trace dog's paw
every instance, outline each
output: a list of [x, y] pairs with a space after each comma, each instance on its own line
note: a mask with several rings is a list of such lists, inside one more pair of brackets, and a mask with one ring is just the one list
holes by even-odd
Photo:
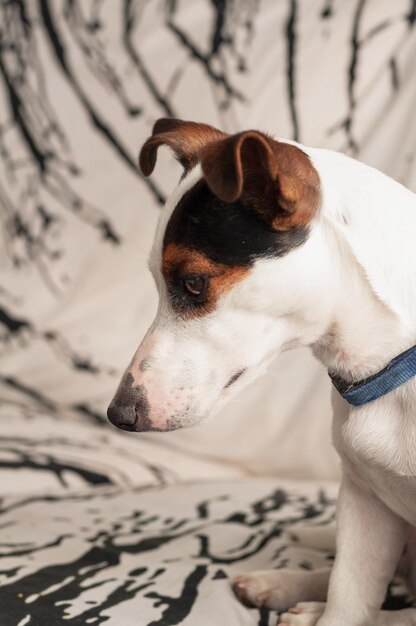
[[271, 571], [259, 571], [239, 576], [234, 579], [232, 584], [234, 592], [242, 603], [248, 606], [263, 607], [275, 610], [282, 611], [297, 603], [300, 598], [305, 597], [303, 593], [305, 578], [309, 573], [300, 571], [282, 570], [273, 570]]
[[232, 585], [233, 590], [237, 597], [244, 605], [252, 607], [264, 607], [271, 608], [268, 603], [271, 590], [274, 583], [274, 572], [268, 571], [258, 571], [252, 573], [238, 576], [233, 580]]
[[325, 603], [315, 602], [301, 602], [287, 612], [280, 615], [277, 624], [280, 626], [315, 626], [318, 622], [324, 611], [325, 607]]

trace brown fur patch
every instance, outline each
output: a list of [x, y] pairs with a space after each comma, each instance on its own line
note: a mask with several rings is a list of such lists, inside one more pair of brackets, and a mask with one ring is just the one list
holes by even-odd
[[221, 200], [230, 203], [239, 199], [250, 204], [264, 221], [276, 231], [285, 231], [308, 226], [319, 207], [321, 198], [319, 176], [308, 156], [296, 146], [275, 140], [267, 134], [252, 130], [241, 132], [231, 136], [209, 125], [167, 118], [162, 118], [155, 123], [151, 137], [145, 142], [140, 153], [139, 162], [142, 173], [146, 176], [151, 174], [155, 166], [158, 148], [162, 145], [169, 146], [183, 166], [186, 172], [200, 162], [204, 176], [213, 193]]
[[184, 317], [188, 318], [201, 316], [213, 311], [220, 297], [229, 292], [231, 288], [247, 276], [250, 272], [250, 268], [245, 268], [236, 266], [232, 267], [219, 263], [215, 263], [202, 253], [178, 244], [169, 243], [163, 251], [162, 264], [162, 272], [166, 282], [168, 289], [175, 277], [179, 275], [183, 276], [199, 274], [208, 277], [209, 281], [206, 301], [201, 306], [195, 307], [190, 306], [188, 311], [182, 311]]
[[226, 136], [223, 132], [209, 125], [195, 122], [188, 122], [176, 119], [166, 118], [162, 118], [157, 121], [153, 127], [152, 136], [146, 141], [141, 150], [139, 157], [139, 163], [141, 170], [145, 176], [149, 176], [153, 172], [156, 162], [158, 148], [163, 145], [166, 145], [172, 149], [176, 157], [187, 172], [198, 163], [198, 156], [201, 149], [213, 141], [218, 140]]
[[201, 152], [200, 159], [204, 177], [215, 195], [226, 202], [232, 202], [239, 198], [248, 203], [257, 211], [258, 215], [276, 231], [286, 231], [293, 228], [303, 227], [309, 224], [319, 207], [321, 198], [319, 176], [307, 155], [296, 146], [277, 141], [266, 135], [255, 131], [246, 131], [216, 141], [205, 146]]

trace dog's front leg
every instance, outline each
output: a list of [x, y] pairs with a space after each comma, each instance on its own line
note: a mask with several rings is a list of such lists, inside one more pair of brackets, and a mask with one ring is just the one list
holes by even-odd
[[[301, 603], [280, 616], [279, 625], [291, 626], [373, 626], [395, 623], [388, 614], [380, 615], [380, 608], [383, 602], [388, 584], [393, 576], [395, 569], [408, 534], [408, 525], [394, 514], [368, 489], [362, 485], [346, 472], [342, 482], [337, 505], [337, 526], [336, 559], [330, 578], [327, 604], [311, 603]], [[414, 623], [404, 620], [396, 622], [401, 624]]]
[[377, 619], [377, 615], [383, 602], [388, 584], [394, 574], [395, 569], [405, 542], [408, 530], [407, 524], [386, 507], [372, 492], [357, 481], [349, 473], [345, 471], [340, 491], [337, 508], [337, 554], [330, 580], [327, 607], [317, 626], [375, 626]]

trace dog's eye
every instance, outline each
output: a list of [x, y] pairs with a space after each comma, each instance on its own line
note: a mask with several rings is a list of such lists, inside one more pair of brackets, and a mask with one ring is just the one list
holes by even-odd
[[202, 276], [189, 276], [183, 279], [183, 283], [186, 290], [189, 294], [195, 297], [201, 296], [205, 291], [207, 283], [206, 277]]

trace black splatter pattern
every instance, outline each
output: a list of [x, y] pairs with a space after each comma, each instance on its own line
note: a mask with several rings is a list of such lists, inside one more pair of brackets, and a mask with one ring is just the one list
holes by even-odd
[[[333, 519], [335, 492], [308, 485], [286, 485], [277, 480], [233, 480], [237, 471], [174, 445], [171, 440], [122, 433], [109, 425], [104, 412], [150, 318], [149, 301], [156, 298], [146, 281], [145, 261], [159, 210], [172, 186], [172, 170], [157, 170], [150, 180], [142, 178], [136, 166], [137, 151], [159, 116], [175, 116], [208, 122], [234, 133], [249, 124], [303, 142], [343, 150], [360, 158], [373, 134], [383, 137], [391, 112], [403, 118], [400, 142], [411, 136], [413, 116], [400, 115], [402, 99], [414, 80], [416, 0], [400, 0], [376, 11], [370, 0], [213, 0], [141, 2], [137, 0], [9, 0], [0, 3], [0, 626], [44, 626], [100, 624], [119, 626], [135, 619], [138, 626], [223, 622], [223, 610], [227, 610], [227, 623], [274, 625], [276, 616], [263, 611], [241, 609], [229, 588], [232, 575], [266, 567], [314, 569], [334, 557], [293, 544], [289, 530], [295, 525], [326, 523]], [[394, 174], [407, 185], [414, 171], [414, 143], [409, 141], [401, 153], [394, 142]], [[408, 599], [394, 582], [389, 590], [389, 608], [405, 606]], [[334, 66], [330, 81], [319, 65], [330, 56]], [[368, 119], [368, 101], [376, 92], [378, 108]], [[220, 482], [206, 483], [206, 476], [222, 476]], [[377, 50], [378, 67], [367, 62]]]

